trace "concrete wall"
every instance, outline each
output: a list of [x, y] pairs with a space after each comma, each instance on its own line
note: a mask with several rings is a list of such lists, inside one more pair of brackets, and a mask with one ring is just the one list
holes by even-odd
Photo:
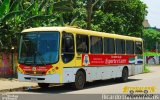
[[160, 56], [145, 56], [145, 63], [148, 64], [152, 65], [159, 64], [160, 64]]
[[[17, 56], [18, 55], [14, 54], [13, 63], [12, 65], [12, 54], [10, 53], [4, 53], [0, 52], [0, 77], [11, 76], [12, 74], [16, 72], [16, 67], [15, 69], [17, 62]], [[11, 66], [14, 65], [14, 68]]]

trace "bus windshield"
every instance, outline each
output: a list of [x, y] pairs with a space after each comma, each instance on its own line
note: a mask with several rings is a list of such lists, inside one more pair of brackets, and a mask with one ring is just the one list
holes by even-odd
[[21, 35], [19, 50], [19, 62], [20, 64], [33, 65], [43, 65], [56, 63], [58, 61], [59, 41], [59, 32], [30, 32], [28, 33], [23, 33], [22, 37]]

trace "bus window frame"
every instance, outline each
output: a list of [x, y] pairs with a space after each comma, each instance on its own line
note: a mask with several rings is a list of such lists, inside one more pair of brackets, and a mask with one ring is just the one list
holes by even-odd
[[[115, 53], [121, 55], [125, 55], [126, 53], [126, 39], [123, 39], [115, 38], [115, 49], [116, 47]], [[121, 48], [124, 49], [124, 51], [122, 50], [122, 52], [121, 53], [117, 53], [117, 40], [123, 40], [124, 42], [124, 48]], [[121, 44], [121, 46], [122, 46], [122, 45]]]
[[[116, 54], [116, 49], [115, 38], [108, 37], [104, 37], [103, 40], [103, 53], [106, 54]], [[104, 43], [105, 39], [113, 39], [113, 43], [114, 47], [113, 45], [114, 49], [114, 52], [112, 53], [105, 53], [105, 47], [104, 49], [105, 45], [105, 41]], [[108, 41], [107, 40], [107, 42], [108, 42]]]
[[[126, 54], [129, 55], [134, 55], [135, 53], [135, 41], [132, 40], [126, 40]], [[131, 42], [133, 42], [133, 53], [127, 53], [127, 43], [128, 41]]]
[[[59, 40], [58, 43], [59, 41], [58, 46], [59, 44], [58, 51], [58, 55], [61, 55], [62, 54], [60, 49], [61, 47], [61, 32], [59, 31], [32, 31], [28, 32], [21, 32], [19, 33], [20, 37], [20, 39], [22, 35], [27, 34], [31, 32], [40, 33], [41, 35], [41, 32], [58, 32], [59, 36]], [[23, 42], [19, 42], [18, 45], [19, 46], [20, 46], [18, 49], [18, 62], [19, 64], [23, 64], [25, 63], [20, 63], [19, 60], [20, 56], [19, 58], [21, 50], [20, 49], [22, 45], [20, 44]], [[46, 65], [51, 64], [55, 64], [59, 62], [60, 60], [60, 56], [58, 56], [58, 60], [56, 62], [52, 63], [49, 63]], [[42, 64], [38, 64], [36, 65], [40, 65]], [[28, 65], [27, 63], [26, 65]]]
[[[89, 38], [89, 43], [90, 47], [89, 45], [89, 50], [90, 54], [104, 54], [104, 48], [103, 37], [99, 36], [90, 35]], [[100, 53], [95, 53], [91, 52], [92, 48], [91, 50], [91, 39], [92, 37], [96, 37], [101, 38], [101, 41], [102, 45], [101, 43], [102, 49], [101, 47], [102, 52]]]
[[[75, 42], [76, 47], [75, 45], [76, 49], [77, 50], [75, 50], [77, 54], [89, 54], [90, 50], [89, 52], [90, 48], [89, 49], [90, 45], [90, 41], [89, 43], [90, 39], [89, 40], [90, 36], [83, 34], [79, 34], [78, 32], [75, 36], [76, 42], [75, 40], [76, 44]], [[85, 36], [88, 38], [88, 39], [87, 52], [83, 53], [85, 52], [78, 52], [77, 49], [78, 45], [77, 47], [77, 37], [78, 35]]]
[[[74, 60], [75, 56], [75, 37], [73, 33], [64, 31], [62, 32], [61, 41], [61, 55], [60, 53], [62, 61], [65, 65], [66, 64], [69, 63]], [[73, 54], [73, 56], [72, 60], [71, 60], [67, 62], [66, 63], [63, 59], [64, 53], [66, 53], [68, 52], [63, 52], [62, 47], [63, 49], [63, 34], [72, 34], [73, 38], [73, 51], [74, 49], [73, 53], [68, 53], [69, 54]]]
[[[135, 49], [134, 47], [135, 53], [137, 55], [142, 55], [143, 53], [143, 41], [135, 41], [134, 45]], [[136, 42], [142, 43], [141, 44], [141, 53], [137, 53], [136, 50]]]

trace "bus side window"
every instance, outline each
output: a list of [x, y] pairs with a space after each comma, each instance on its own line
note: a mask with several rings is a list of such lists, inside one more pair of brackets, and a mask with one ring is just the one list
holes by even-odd
[[76, 43], [77, 49], [77, 53], [88, 53], [89, 51], [89, 47], [88, 49], [89, 44], [88, 37], [87, 35], [81, 35], [77, 34], [76, 37]]
[[103, 45], [102, 38], [100, 37], [91, 36], [90, 39], [90, 44], [91, 50], [90, 48], [91, 53], [93, 53], [98, 54], [103, 53]]
[[104, 38], [104, 53], [107, 54], [114, 54], [115, 52], [115, 43], [113, 38]]
[[130, 40], [126, 40], [126, 54], [134, 54], [134, 42]]
[[74, 55], [74, 39], [73, 34], [69, 33], [63, 32], [62, 37], [62, 59], [64, 63], [67, 63], [71, 61], [72, 59], [73, 61]]
[[142, 54], [142, 42], [135, 42], [135, 54]]
[[119, 54], [125, 54], [125, 40], [120, 39], [116, 39], [116, 53]]

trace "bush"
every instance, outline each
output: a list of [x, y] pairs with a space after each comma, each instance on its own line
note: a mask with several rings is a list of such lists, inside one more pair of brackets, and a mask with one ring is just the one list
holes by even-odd
[[149, 66], [150, 65], [146, 64], [144, 66], [144, 71], [142, 72], [146, 73], [149, 73], [150, 71]]
[[154, 52], [144, 52], [144, 56], [160, 56], [160, 53]]

